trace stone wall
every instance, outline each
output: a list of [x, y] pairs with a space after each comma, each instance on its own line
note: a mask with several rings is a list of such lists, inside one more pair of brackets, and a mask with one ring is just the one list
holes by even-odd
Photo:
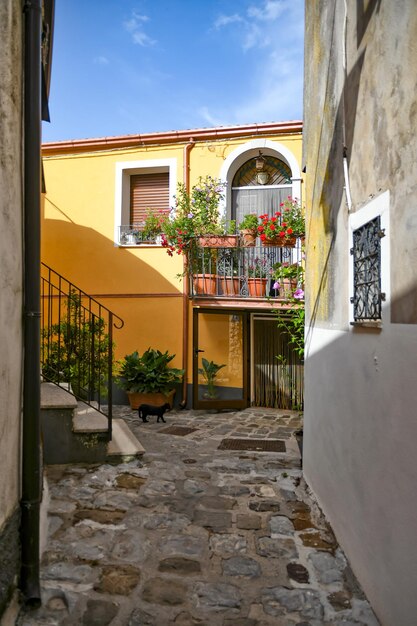
[[5, 524], [0, 530], [0, 561], [1, 565], [0, 572], [0, 617], [9, 602], [17, 581], [17, 574], [20, 564], [20, 546], [19, 535], [20, 509], [16, 509]]
[[1, 358], [0, 363], [0, 562], [0, 615], [11, 592], [19, 566], [18, 541], [17, 537], [19, 517], [16, 512], [19, 500], [21, 393], [22, 347], [22, 55], [22, 3], [18, 0], [3, 0], [0, 4], [0, 81], [1, 87], [0, 112], [0, 327]]

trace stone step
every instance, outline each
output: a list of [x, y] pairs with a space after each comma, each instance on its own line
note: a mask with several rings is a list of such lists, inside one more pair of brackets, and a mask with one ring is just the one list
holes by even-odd
[[136, 458], [143, 455], [144, 448], [130, 430], [127, 424], [122, 419], [113, 419], [112, 441], [107, 441], [108, 422], [107, 418], [93, 407], [77, 401], [75, 397], [62, 388], [53, 384], [44, 382], [41, 386], [41, 414], [44, 450], [44, 459], [46, 464], [89, 463], [102, 463], [107, 461], [116, 462]]
[[129, 428], [127, 424], [121, 419], [113, 419], [112, 440], [108, 443], [107, 452], [109, 460], [115, 460], [120, 458], [125, 460], [142, 456], [146, 451]]
[[105, 433], [108, 429], [108, 422], [107, 418], [93, 407], [85, 404], [82, 402], [78, 402], [74, 414], [72, 422], [73, 424], [73, 431], [77, 433]]
[[40, 387], [41, 395], [40, 394], [41, 402], [41, 409], [67, 409], [74, 410], [77, 406], [77, 401], [74, 396], [62, 387], [50, 382], [43, 382]]

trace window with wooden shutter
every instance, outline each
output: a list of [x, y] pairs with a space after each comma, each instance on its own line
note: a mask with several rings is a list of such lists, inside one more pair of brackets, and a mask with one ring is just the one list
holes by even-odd
[[130, 176], [130, 224], [138, 225], [144, 222], [148, 209], [158, 211], [163, 210], [168, 213], [170, 209], [169, 204], [169, 172], [161, 172], [159, 173], [148, 173], [133, 175]]

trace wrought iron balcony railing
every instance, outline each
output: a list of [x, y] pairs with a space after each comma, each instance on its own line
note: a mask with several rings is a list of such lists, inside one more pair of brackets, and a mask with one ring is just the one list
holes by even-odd
[[300, 241], [298, 241], [295, 248], [276, 246], [233, 247], [214, 248], [195, 246], [189, 251], [188, 258], [189, 290], [191, 297], [236, 298], [270, 298], [287, 299], [297, 295], [302, 297], [302, 290], [304, 286], [304, 272], [303, 253]]

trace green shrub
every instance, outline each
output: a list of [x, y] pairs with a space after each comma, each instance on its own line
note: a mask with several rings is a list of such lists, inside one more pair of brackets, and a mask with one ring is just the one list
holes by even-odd
[[166, 393], [172, 390], [176, 384], [180, 383], [184, 374], [184, 370], [167, 366], [176, 355], [169, 355], [167, 351], [163, 353], [159, 350], [149, 348], [141, 355], [136, 351], [129, 355], [126, 355], [119, 363], [119, 367], [118, 376], [115, 381], [118, 386], [123, 389], [130, 392], [149, 393]]

